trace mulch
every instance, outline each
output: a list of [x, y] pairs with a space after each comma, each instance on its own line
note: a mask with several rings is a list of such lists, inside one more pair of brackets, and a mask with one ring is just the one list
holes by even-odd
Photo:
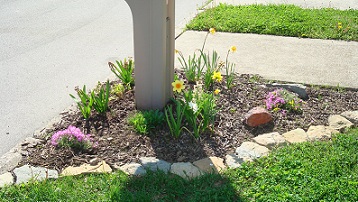
[[[128, 123], [127, 118], [135, 112], [134, 90], [128, 91], [120, 98], [112, 99], [109, 104], [110, 111], [105, 116], [94, 113], [90, 121], [91, 125], [90, 135], [99, 143], [96, 149], [85, 152], [79, 152], [68, 149], [55, 148], [50, 143], [49, 139], [54, 132], [65, 129], [72, 125], [82, 129], [86, 125], [79, 110], [63, 111], [61, 120], [53, 125], [53, 128], [46, 131], [47, 136], [42, 137], [45, 143], [32, 148], [28, 148], [21, 164], [30, 164], [36, 166], [41, 166], [60, 171], [69, 166], [76, 166], [86, 163], [97, 162], [102, 159], [112, 166], [120, 166], [130, 162], [138, 162], [140, 157], [148, 156], [155, 157], [171, 162], [192, 162], [210, 156], [215, 156], [223, 158], [229, 153], [233, 153], [240, 144], [260, 134], [276, 131], [281, 134], [294, 129], [299, 128], [306, 130], [312, 125], [327, 125], [327, 120], [330, 114], [339, 114], [348, 110], [358, 110], [358, 90], [350, 89], [309, 86], [306, 89], [309, 99], [303, 102], [302, 113], [287, 113], [286, 117], [279, 113], [272, 113], [274, 121], [263, 126], [253, 128], [246, 126], [243, 122], [245, 114], [254, 107], [265, 106], [265, 98], [267, 93], [276, 89], [265, 85], [270, 82], [256, 75], [236, 75], [234, 82], [236, 85], [230, 90], [225, 89], [225, 83], [216, 84], [215, 88], [221, 89], [217, 104], [219, 111], [214, 122], [214, 130], [201, 135], [197, 140], [186, 131], [177, 139], [172, 137], [167, 126], [159, 126], [147, 135], [138, 134]], [[120, 82], [112, 81], [112, 85]], [[183, 77], [182, 72], [178, 72]]]

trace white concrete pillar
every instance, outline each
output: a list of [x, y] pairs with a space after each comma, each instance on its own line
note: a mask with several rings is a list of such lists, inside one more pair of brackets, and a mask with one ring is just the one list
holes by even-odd
[[173, 81], [174, 67], [175, 26], [175, 0], [125, 0], [131, 9], [133, 18], [134, 36], [135, 88], [135, 95], [136, 107], [139, 109], [160, 109], [164, 107], [172, 95], [172, 89], [171, 82]]

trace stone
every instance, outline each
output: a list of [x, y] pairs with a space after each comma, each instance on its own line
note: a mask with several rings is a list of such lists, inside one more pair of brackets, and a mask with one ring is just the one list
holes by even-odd
[[137, 163], [128, 163], [130, 164], [126, 164], [120, 167], [120, 170], [124, 172], [129, 175], [142, 176], [146, 174], [146, 171], [142, 165]]
[[176, 163], [173, 163], [171, 166], [170, 174], [171, 173], [175, 174], [185, 179], [189, 179], [197, 177], [201, 175], [203, 175], [202, 174], [198, 168], [189, 162], [180, 162]]
[[269, 87], [283, 88], [289, 91], [297, 94], [299, 98], [303, 99], [304, 100], [308, 100], [309, 97], [306, 91], [306, 86], [305, 86], [301, 84], [280, 84], [274, 83], [272, 84], [267, 84], [268, 88]]
[[3, 174], [12, 170], [18, 165], [22, 158], [22, 157], [21, 153], [15, 151], [11, 151], [6, 153], [0, 158], [0, 174]]
[[298, 143], [305, 142], [309, 140], [307, 133], [302, 129], [300, 128], [296, 128], [298, 129], [295, 129], [285, 133], [282, 135], [288, 143]]
[[252, 142], [243, 142], [241, 146], [236, 149], [236, 154], [239, 158], [246, 159], [248, 158], [253, 159], [260, 158], [260, 157], [268, 155], [269, 151], [269, 149], [256, 143]]
[[339, 133], [340, 132], [332, 128], [327, 126], [320, 125], [318, 126], [310, 126], [308, 130], [307, 129], [307, 133], [309, 140], [315, 141], [313, 140], [322, 140], [324, 139], [331, 138], [331, 135], [335, 133]]
[[268, 133], [260, 135], [256, 136], [258, 137], [253, 138], [254, 142], [255, 142], [260, 145], [267, 147], [269, 149], [273, 149], [274, 147], [278, 147], [286, 145], [286, 141], [284, 137], [282, 136], [277, 132], [271, 132], [273, 133]]
[[240, 167], [242, 163], [246, 162], [247, 161], [251, 161], [253, 160], [249, 157], [247, 157], [239, 158], [237, 155], [233, 154], [228, 154], [227, 156], [226, 154], [225, 161], [226, 163], [229, 168], [234, 169]]
[[78, 167], [70, 166], [66, 168], [62, 171], [61, 176], [71, 176], [88, 173], [110, 173], [112, 172], [112, 168], [104, 161], [100, 161], [97, 165], [84, 164]]
[[31, 137], [27, 137], [26, 139], [22, 141], [21, 146], [27, 148], [32, 148], [41, 143], [43, 143], [43, 140], [38, 139]]
[[352, 127], [353, 125], [354, 124], [342, 116], [338, 115], [330, 115], [328, 119], [329, 126], [332, 128], [341, 132], [344, 132], [344, 130]]
[[143, 167], [152, 171], [157, 171], [159, 170], [164, 172], [167, 173], [169, 172], [171, 165], [171, 164], [163, 160], [158, 159], [154, 157], [143, 157], [139, 159], [139, 160]]
[[51, 178], [56, 179], [58, 178], [58, 173], [56, 170], [52, 170], [42, 167], [35, 167], [28, 165], [24, 165], [24, 166], [17, 168], [14, 169], [13, 172], [16, 177], [16, 184], [26, 183], [30, 181], [31, 180], [40, 181]]
[[6, 172], [8, 173], [5, 173], [1, 175], [0, 176], [0, 188], [5, 186], [6, 185], [12, 185], [14, 182], [14, 178], [10, 172]]
[[347, 119], [353, 123], [357, 126], [358, 126], [358, 110], [354, 111], [348, 111], [341, 113], [341, 116], [345, 117]]
[[194, 165], [199, 168], [202, 172], [209, 173], [218, 173], [224, 170], [226, 167], [222, 158], [214, 157], [209, 157], [207, 158], [206, 158], [193, 162], [193, 166]]
[[256, 127], [270, 122], [271, 120], [272, 122], [272, 115], [265, 109], [261, 107], [256, 107], [252, 109], [245, 115], [245, 122], [248, 126], [252, 127]]

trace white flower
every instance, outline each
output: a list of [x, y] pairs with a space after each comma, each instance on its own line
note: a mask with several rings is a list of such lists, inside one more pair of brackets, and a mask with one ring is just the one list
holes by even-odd
[[195, 114], [198, 110], [198, 108], [197, 104], [191, 101], [188, 103], [189, 106], [193, 111]]

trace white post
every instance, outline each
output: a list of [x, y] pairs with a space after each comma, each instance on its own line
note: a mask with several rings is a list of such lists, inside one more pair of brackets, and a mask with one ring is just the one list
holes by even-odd
[[134, 36], [135, 88], [135, 93], [136, 107], [139, 109], [162, 109], [166, 104], [172, 95], [172, 89], [171, 82], [173, 81], [174, 67], [174, 59], [175, 33], [174, 29], [175, 17], [175, 4], [174, 0], [125, 0], [131, 9], [133, 18]]

